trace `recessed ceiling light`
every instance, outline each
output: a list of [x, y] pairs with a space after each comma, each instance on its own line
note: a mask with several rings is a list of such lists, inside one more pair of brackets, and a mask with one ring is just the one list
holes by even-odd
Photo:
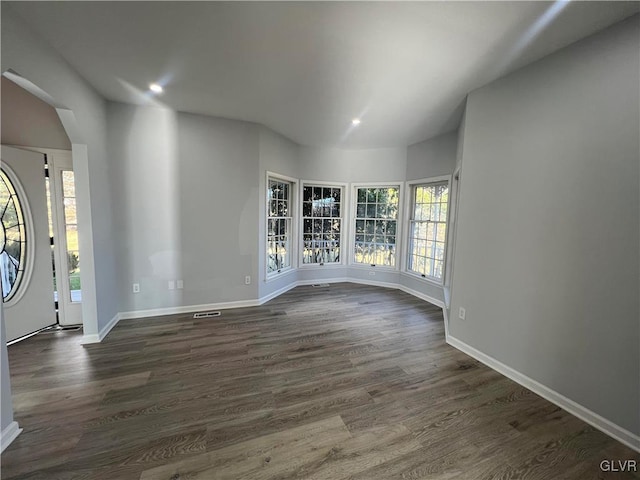
[[163, 90], [162, 86], [158, 85], [159, 84], [151, 83], [149, 87], [150, 90], [155, 93], [162, 93], [163, 91]]
[[361, 122], [362, 121], [358, 118], [354, 118], [353, 120], [352, 118], [352, 125], [356, 126], [360, 124]]

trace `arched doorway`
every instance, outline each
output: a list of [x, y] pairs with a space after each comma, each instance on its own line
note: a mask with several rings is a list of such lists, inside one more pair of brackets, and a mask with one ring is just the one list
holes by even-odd
[[[77, 212], [77, 243], [73, 249], [82, 260], [83, 264], [82, 275], [82, 293], [81, 314], [77, 315], [82, 320], [84, 339], [89, 342], [98, 340], [98, 331], [96, 297], [95, 290], [95, 276], [93, 256], [92, 229], [89, 186], [88, 159], [87, 147], [80, 127], [72, 110], [66, 108], [58, 103], [48, 94], [30, 81], [11, 70], [6, 70], [2, 75], [47, 104], [54, 109], [70, 142], [71, 162], [74, 178], [75, 187], [74, 198], [78, 205]], [[48, 257], [51, 264], [49, 252]]]

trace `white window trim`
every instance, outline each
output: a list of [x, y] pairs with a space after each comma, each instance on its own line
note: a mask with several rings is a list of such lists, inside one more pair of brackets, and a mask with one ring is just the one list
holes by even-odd
[[[406, 227], [407, 234], [403, 241], [402, 274], [423, 282], [439, 286], [444, 286], [447, 272], [450, 222], [452, 196], [451, 195], [451, 175], [444, 175], [414, 180], [405, 182], [406, 186], [404, 200], [407, 208], [404, 209], [403, 223]], [[411, 213], [413, 206], [413, 188], [418, 185], [427, 185], [431, 183], [441, 183], [447, 182], [449, 197], [447, 208], [445, 251], [442, 279], [437, 279], [433, 277], [423, 276], [415, 272], [409, 270], [408, 265], [409, 250]]]
[[[350, 202], [348, 237], [349, 241], [348, 246], [349, 250], [348, 259], [348, 265], [349, 267], [390, 272], [396, 272], [401, 271], [401, 262], [404, 255], [403, 239], [404, 197], [405, 182], [401, 180], [396, 181], [374, 182], [365, 182], [351, 183], [350, 186], [351, 197]], [[398, 199], [398, 213], [396, 221], [396, 259], [395, 266], [373, 265], [355, 262], [355, 220], [357, 212], [357, 188], [379, 188], [382, 187], [399, 188]]]
[[[264, 257], [264, 265], [265, 283], [277, 279], [294, 271], [297, 269], [298, 261], [298, 211], [297, 207], [299, 190], [299, 180], [295, 178], [269, 171], [266, 171], [264, 192], [262, 192], [265, 204], [264, 207], [264, 243], [263, 247]], [[267, 194], [270, 179], [287, 182], [291, 184], [289, 206], [291, 210], [290, 216], [291, 220], [291, 230], [290, 234], [291, 238], [290, 266], [284, 268], [273, 272], [268, 272], [268, 255], [267, 251], [268, 241], [269, 204]]]
[[[325, 269], [330, 268], [342, 268], [348, 264], [348, 238], [344, 235], [348, 235], [349, 227], [350, 205], [349, 184], [342, 182], [321, 181], [309, 180], [300, 180], [299, 191], [299, 231], [300, 233], [298, 241], [298, 261], [299, 269], [303, 270], [321, 268]], [[341, 258], [340, 262], [335, 262], [322, 264], [316, 263], [305, 264], [302, 260], [303, 246], [304, 242], [303, 238], [304, 234], [303, 229], [303, 190], [305, 185], [312, 186], [317, 186], [338, 187], [342, 188], [341, 213], [341, 229], [340, 233], [341, 239], [340, 246], [341, 254]]]

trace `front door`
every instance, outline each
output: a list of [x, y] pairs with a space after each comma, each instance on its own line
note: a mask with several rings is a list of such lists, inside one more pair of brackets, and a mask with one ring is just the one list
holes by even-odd
[[2, 146], [0, 169], [2, 173], [2, 182], [0, 182], [0, 198], [2, 218], [2, 228], [0, 260], [2, 267], [1, 277], [7, 340], [10, 341], [56, 323], [56, 318], [53, 297], [53, 276], [44, 175], [44, 158], [42, 154], [15, 148]]

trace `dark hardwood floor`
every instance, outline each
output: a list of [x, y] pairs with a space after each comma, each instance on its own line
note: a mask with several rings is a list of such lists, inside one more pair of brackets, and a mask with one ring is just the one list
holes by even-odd
[[606, 459], [640, 459], [638, 454], [445, 343], [441, 310], [400, 291], [350, 284], [335, 284], [324, 288], [299, 287], [260, 307], [224, 311], [220, 317], [195, 320], [189, 315], [121, 321], [101, 344], [81, 346], [78, 333], [42, 334], [9, 347], [16, 419], [24, 431], [1, 456], [2, 479], [180, 479], [319, 479], [324, 480], [459, 479], [553, 479], [640, 478], [637, 474], [601, 472], [599, 463]]

